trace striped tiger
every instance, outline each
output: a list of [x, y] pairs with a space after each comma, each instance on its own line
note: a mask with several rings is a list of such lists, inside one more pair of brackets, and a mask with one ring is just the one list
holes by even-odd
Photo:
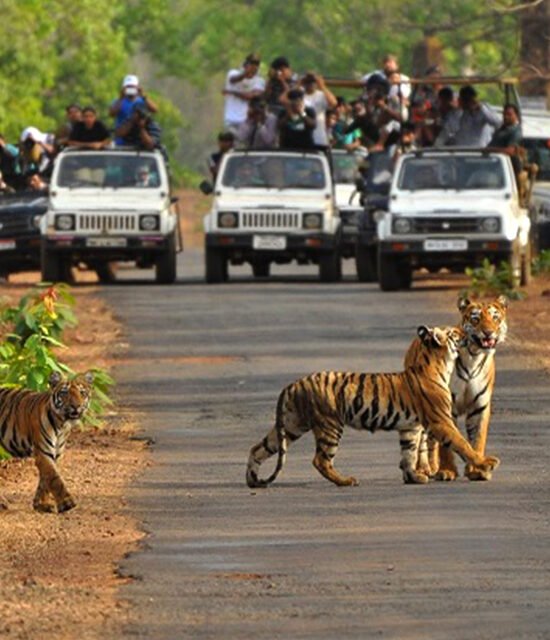
[[[358, 485], [356, 478], [342, 476], [334, 467], [333, 462], [345, 426], [373, 431], [398, 429], [403, 450], [411, 452], [401, 462], [403, 474], [417, 477], [417, 482], [428, 481], [428, 477], [420, 478], [416, 469], [418, 440], [422, 431], [419, 423], [426, 425], [432, 435], [446, 447], [450, 447], [465, 460], [483, 469], [492, 470], [500, 464], [497, 458], [479, 456], [463, 437], [453, 423], [451, 411], [452, 401], [448, 384], [458, 355], [459, 342], [465, 337], [462, 329], [450, 327], [441, 329], [420, 326], [412, 346], [416, 355], [414, 363], [403, 372], [390, 374], [378, 373], [325, 372], [315, 373], [300, 379], [284, 388], [278, 398], [275, 425], [262, 440], [250, 450], [245, 479], [249, 487], [264, 487], [274, 481], [283, 467], [288, 445], [312, 429], [317, 446], [312, 465], [326, 478], [339, 486]], [[276, 468], [271, 476], [264, 480], [258, 477], [259, 465], [278, 452]]]
[[[495, 348], [506, 339], [507, 331], [507, 297], [501, 296], [494, 300], [486, 302], [472, 301], [466, 298], [459, 298], [457, 306], [461, 315], [461, 326], [465, 332], [466, 341], [459, 349], [459, 353], [450, 384], [453, 400], [453, 417], [456, 424], [459, 416], [465, 416], [465, 424], [468, 441], [479, 455], [484, 456], [491, 413], [491, 403], [495, 379]], [[440, 449], [436, 441], [425, 433], [420, 441], [418, 456], [418, 471], [444, 481], [451, 481], [457, 478], [458, 472], [452, 452], [447, 449]], [[478, 468], [471, 463], [467, 463], [464, 474], [471, 480], [491, 480], [491, 470]], [[405, 366], [409, 366], [417, 356], [409, 351], [405, 357]], [[406, 450], [402, 450], [402, 460], [411, 454]]]
[[72, 509], [76, 504], [59, 474], [56, 463], [63, 453], [67, 437], [72, 427], [83, 415], [90, 403], [93, 376], [90, 372], [80, 375], [69, 381], [63, 379], [59, 373], [53, 372], [49, 379], [50, 390], [43, 392], [36, 392], [26, 389], [0, 388], [0, 445], [9, 453], [15, 457], [29, 457], [33, 455], [39, 474], [39, 481], [33, 502], [34, 509], [43, 512], [62, 512]]

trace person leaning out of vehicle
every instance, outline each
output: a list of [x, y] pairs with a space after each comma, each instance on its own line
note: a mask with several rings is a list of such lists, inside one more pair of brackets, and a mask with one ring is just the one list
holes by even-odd
[[109, 131], [102, 121], [97, 118], [97, 114], [95, 108], [91, 106], [86, 106], [82, 111], [82, 121], [75, 122], [72, 128], [66, 146], [84, 149], [99, 150], [108, 146], [111, 140]]

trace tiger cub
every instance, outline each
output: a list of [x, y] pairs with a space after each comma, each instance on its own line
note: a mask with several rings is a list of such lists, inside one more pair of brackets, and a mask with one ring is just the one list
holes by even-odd
[[[458, 306], [461, 316], [461, 326], [467, 336], [464, 344], [460, 346], [456, 367], [451, 378], [450, 386], [453, 398], [453, 418], [456, 422], [459, 416], [465, 416], [465, 424], [468, 441], [479, 455], [484, 456], [491, 412], [491, 403], [495, 379], [495, 351], [498, 344], [504, 342], [507, 332], [507, 297], [501, 296], [496, 299], [488, 302], [471, 301], [466, 298], [459, 298]], [[459, 475], [452, 452], [447, 449], [441, 449], [434, 439], [425, 435], [420, 440], [418, 455], [418, 469], [421, 473], [433, 476], [438, 480], [454, 480]], [[491, 480], [491, 470], [477, 468], [473, 463], [467, 463], [464, 474], [471, 480]], [[405, 366], [409, 366], [416, 356], [409, 351], [405, 357]], [[410, 455], [410, 451], [402, 450], [403, 461]]]
[[90, 372], [80, 375], [69, 381], [62, 380], [60, 373], [54, 372], [49, 379], [50, 391], [36, 392], [24, 389], [0, 388], [0, 444], [7, 452], [16, 457], [28, 457], [33, 455], [39, 474], [39, 481], [33, 502], [34, 510], [45, 512], [62, 512], [72, 509], [76, 504], [66, 487], [58, 472], [56, 463], [63, 453], [67, 437], [72, 427], [83, 415], [89, 406], [93, 376]]
[[[421, 433], [420, 423], [426, 426], [432, 435], [445, 447], [451, 447], [466, 461], [488, 471], [498, 467], [499, 459], [492, 457], [484, 457], [476, 453], [455, 427], [451, 415], [452, 400], [448, 384], [458, 355], [459, 344], [464, 336], [462, 329], [449, 327], [443, 329], [420, 326], [412, 346], [416, 354], [413, 364], [400, 373], [388, 374], [381, 373], [319, 372], [300, 379], [284, 388], [278, 399], [275, 425], [262, 440], [250, 450], [245, 480], [249, 487], [263, 487], [274, 481], [284, 465], [287, 446], [312, 429], [317, 446], [312, 465], [326, 478], [339, 486], [358, 485], [356, 478], [342, 476], [332, 465], [345, 426], [373, 431], [398, 429], [403, 448], [416, 454], [415, 446]], [[275, 472], [265, 480], [258, 477], [259, 466], [276, 452], [278, 456]], [[416, 455], [412, 455], [401, 461], [403, 472], [416, 477]], [[429, 481], [425, 475], [420, 481]]]

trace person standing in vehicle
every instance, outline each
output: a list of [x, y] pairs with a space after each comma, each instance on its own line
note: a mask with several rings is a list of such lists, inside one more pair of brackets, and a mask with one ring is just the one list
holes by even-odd
[[447, 119], [437, 140], [439, 146], [449, 145], [453, 146], [482, 148], [487, 146], [491, 140], [494, 130], [501, 126], [500, 119], [487, 104], [478, 101], [477, 93], [472, 85], [464, 85], [459, 92], [459, 109], [454, 116]]
[[273, 114], [267, 112], [265, 102], [260, 98], [253, 98], [249, 103], [247, 119], [239, 126], [237, 133], [237, 146], [252, 149], [271, 149], [276, 147], [278, 136], [278, 124], [277, 117]]
[[307, 73], [303, 78], [301, 82], [304, 89], [304, 100], [305, 106], [313, 108], [316, 114], [316, 126], [313, 132], [313, 140], [315, 145], [325, 147], [329, 145], [326, 123], [326, 110], [333, 109], [337, 106], [337, 99], [332, 92], [328, 89], [322, 76], [311, 73]]
[[289, 149], [312, 149], [315, 147], [313, 139], [313, 133], [317, 123], [315, 111], [310, 107], [306, 107], [304, 101], [304, 93], [299, 89], [293, 89], [288, 92], [287, 96], [288, 104], [285, 111], [279, 117], [279, 142], [280, 148]]
[[272, 61], [269, 71], [268, 80], [265, 89], [264, 97], [267, 103], [268, 111], [278, 116], [284, 112], [288, 103], [287, 93], [296, 87], [296, 77], [291, 68], [289, 60], [283, 56], [279, 56]]
[[245, 58], [242, 68], [230, 70], [227, 75], [226, 82], [223, 92], [225, 97], [224, 124], [226, 130], [236, 134], [239, 127], [247, 118], [248, 107], [251, 100], [262, 95], [265, 88], [265, 81], [258, 74], [260, 62], [260, 58], [257, 54], [251, 53]]
[[67, 142], [67, 146], [76, 148], [98, 150], [104, 148], [110, 144], [110, 132], [102, 121], [98, 120], [95, 108], [91, 106], [87, 106], [82, 111], [82, 121], [75, 123], [72, 129]]
[[[123, 81], [119, 98], [113, 101], [109, 110], [109, 115], [115, 118], [115, 123], [114, 128], [117, 129], [132, 116], [134, 110], [138, 108], [151, 113], [156, 113], [158, 109], [157, 105], [145, 94], [139, 82], [139, 78], [135, 75], [126, 75]], [[120, 137], [115, 138], [115, 145], [123, 145], [124, 143]]]
[[211, 154], [208, 159], [208, 168], [212, 177], [213, 182], [215, 182], [223, 156], [234, 147], [234, 135], [230, 132], [220, 132], [218, 135], [218, 151]]

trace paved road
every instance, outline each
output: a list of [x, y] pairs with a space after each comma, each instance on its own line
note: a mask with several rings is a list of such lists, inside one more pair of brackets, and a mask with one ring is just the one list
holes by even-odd
[[457, 288], [423, 289], [388, 295], [349, 279], [338, 285], [318, 285], [313, 270], [274, 270], [279, 273], [310, 274], [296, 278], [285, 276], [269, 282], [254, 282], [243, 267], [237, 280], [221, 287], [203, 285], [201, 254], [190, 252], [180, 261], [180, 284], [170, 287], [127, 284], [105, 288], [105, 296], [127, 324], [132, 356], [117, 368], [122, 397], [142, 413], [145, 432], [155, 437], [154, 464], [137, 483], [131, 494], [131, 507], [151, 534], [145, 551], [126, 560], [123, 570], [140, 578], [122, 592], [134, 608], [136, 622], [126, 632], [128, 636], [158, 639], [339, 639], [458, 640], [550, 638], [550, 576], [548, 379], [519, 359], [512, 346], [502, 348], [489, 450], [504, 461], [491, 483], [402, 485], [396, 434], [345, 433], [337, 460], [339, 467], [361, 479], [358, 488], [336, 488], [312, 468], [313, 440], [308, 435], [291, 448], [285, 469], [276, 483], [267, 490], [250, 491], [243, 482], [248, 448], [265, 434], [273, 419], [275, 400], [283, 384], [317, 369], [397, 370], [418, 323], [452, 323]]

